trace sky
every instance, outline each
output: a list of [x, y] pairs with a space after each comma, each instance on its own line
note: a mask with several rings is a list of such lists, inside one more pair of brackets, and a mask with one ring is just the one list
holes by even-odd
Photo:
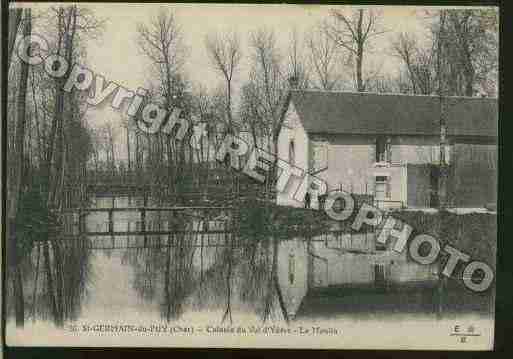
[[[108, 17], [107, 23], [103, 37], [99, 42], [89, 44], [88, 49], [88, 59], [96, 70], [133, 88], [145, 83], [148, 69], [146, 60], [139, 51], [136, 42], [137, 37], [136, 24], [141, 22], [146, 23], [162, 8], [169, 9], [175, 12], [176, 18], [182, 29], [185, 42], [190, 49], [186, 64], [187, 73], [194, 83], [201, 83], [210, 88], [218, 86], [220, 80], [210, 64], [204, 44], [205, 35], [225, 30], [235, 31], [240, 34], [243, 52], [242, 69], [241, 73], [246, 73], [248, 59], [247, 36], [251, 31], [263, 27], [275, 30], [278, 43], [283, 50], [287, 48], [290, 32], [295, 28], [302, 33], [327, 17], [330, 6], [272, 5], [234, 5], [186, 4], [175, 5], [147, 4], [143, 5], [133, 4], [104, 4], [93, 6], [100, 16]], [[387, 62], [382, 56], [385, 49], [380, 49], [380, 45], [389, 44], [389, 37], [400, 31], [424, 32], [413, 8], [395, 7], [383, 9], [383, 27], [389, 30], [375, 45], [377, 49], [377, 55]], [[235, 80], [239, 83], [242, 79], [240, 74]], [[388, 61], [396, 63], [395, 58]]]
[[[263, 27], [275, 30], [278, 42], [283, 51], [287, 49], [289, 34], [295, 27], [301, 34], [328, 16], [328, 11], [335, 6], [307, 5], [248, 5], [232, 4], [228, 5], [216, 4], [159, 4], [81, 3], [80, 6], [87, 6], [94, 10], [97, 16], [106, 19], [103, 35], [97, 40], [90, 40], [87, 44], [87, 63], [93, 71], [103, 74], [107, 78], [134, 89], [147, 83], [148, 67], [147, 59], [142, 55], [136, 43], [138, 23], [147, 23], [163, 8], [174, 12], [184, 36], [185, 44], [190, 48], [185, 67], [190, 79], [195, 83], [201, 83], [210, 88], [215, 87], [220, 83], [220, 79], [210, 64], [204, 44], [204, 38], [208, 34], [224, 30], [234, 30], [240, 34], [243, 52], [242, 66], [246, 68], [249, 55], [247, 45], [247, 35], [253, 30]], [[383, 53], [390, 42], [391, 37], [400, 31], [424, 32], [419, 19], [414, 12], [420, 8], [394, 6], [381, 8], [383, 12], [383, 27], [388, 31], [375, 42], [375, 57], [385, 63], [385, 67], [389, 68], [387, 62], [397, 65], [397, 60]], [[40, 3], [35, 6], [42, 8], [53, 5]], [[237, 82], [243, 80], [238, 75]]]
[[[223, 82], [210, 63], [204, 44], [205, 35], [218, 31], [229, 30], [240, 34], [243, 55], [240, 73], [233, 78], [235, 91], [245, 79], [248, 72], [248, 52], [247, 39], [250, 32], [263, 26], [275, 31], [278, 45], [284, 52], [288, 47], [288, 41], [291, 31], [295, 28], [300, 34], [306, 32], [320, 21], [328, 17], [329, 11], [334, 5], [275, 5], [205, 4], [164, 4], [80, 3], [80, 6], [91, 7], [97, 16], [106, 20], [102, 36], [97, 40], [89, 40], [86, 45], [87, 58], [85, 65], [97, 74], [101, 74], [109, 81], [113, 81], [134, 91], [139, 87], [148, 87], [149, 63], [137, 46], [137, 23], [148, 23], [162, 8], [173, 11], [183, 33], [185, 43], [190, 51], [186, 59], [185, 70], [193, 84], [202, 84], [210, 89], [217, 87]], [[381, 25], [387, 32], [374, 40], [372, 51], [368, 57], [374, 67], [379, 67], [384, 74], [396, 71], [399, 67], [399, 60], [390, 54], [391, 41], [400, 32], [416, 33], [421, 39], [428, 36], [421, 13], [424, 8], [400, 6], [379, 7], [383, 15]], [[106, 121], [113, 121], [116, 128], [124, 116], [124, 112], [112, 110], [108, 105], [100, 108], [90, 108], [87, 117], [91, 126], [97, 127]], [[56, 4], [46, 3], [28, 4], [23, 5], [42, 9]], [[353, 9], [347, 6], [338, 8]]]

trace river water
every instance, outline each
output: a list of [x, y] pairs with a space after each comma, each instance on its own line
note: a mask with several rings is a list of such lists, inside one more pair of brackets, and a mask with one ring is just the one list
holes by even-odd
[[[174, 325], [178, 328], [188, 328], [193, 323], [219, 328], [254, 325], [286, 325], [283, 308], [276, 294], [269, 294], [270, 269], [273, 260], [267, 244], [251, 250], [236, 249], [228, 254], [224, 246], [186, 246], [125, 249], [126, 244], [143, 244], [145, 238], [120, 236], [114, 238], [103, 236], [89, 239], [94, 249], [89, 250], [89, 269], [84, 290], [78, 295], [83, 297], [76, 317], [66, 322], [65, 329], [56, 329], [48, 318], [28, 318], [25, 329], [15, 329], [12, 320], [8, 321], [7, 339], [12, 343], [24, 343], [27, 332], [42, 345], [47, 345], [49, 339], [40, 332], [56, 333], [51, 343], [55, 345], [67, 345], [70, 339], [68, 334], [94, 324]], [[396, 339], [402, 337], [417, 340], [422, 348], [435, 348], [439, 343], [454, 344], [449, 334], [451, 327], [456, 323], [479, 326], [483, 336], [474, 345], [486, 345], [493, 339], [493, 318], [489, 315], [483, 315], [480, 308], [470, 308], [466, 312], [450, 313], [441, 320], [436, 319], [433, 292], [429, 290], [412, 294], [381, 293], [353, 290], [318, 292], [313, 295], [299, 296], [302, 305], [290, 325], [296, 328], [318, 326], [345, 333], [345, 337], [321, 336], [317, 344], [339, 346], [341, 339], [347, 348], [379, 348], [408, 346]], [[95, 335], [92, 342], [76, 336], [71, 340], [78, 345], [153, 345], [176, 346], [177, 342], [149, 338], [134, 337], [128, 342], [119, 336], [107, 338]], [[113, 199], [97, 197], [92, 200], [92, 208], [123, 208], [142, 206], [142, 198], [117, 197]], [[141, 220], [140, 213], [135, 211], [114, 212], [114, 231], [121, 231], [138, 226]], [[108, 212], [94, 212], [87, 215], [85, 224], [88, 231], [107, 231]], [[265, 346], [317, 347], [307, 342], [301, 343], [297, 338], [287, 343], [270, 337]], [[234, 338], [216, 337], [210, 343], [258, 346], [248, 338], [238, 341]], [[200, 218], [188, 216], [181, 219], [185, 229], [197, 229], [205, 226]], [[168, 221], [170, 213], [147, 212], [147, 224]], [[226, 214], [220, 212], [209, 219], [211, 229], [226, 219]], [[168, 243], [168, 236], [152, 236], [146, 239], [146, 244]], [[382, 338], [373, 343], [361, 341], [358, 336], [372, 333]], [[182, 337], [180, 343], [204, 347], [204, 342], [194, 341], [194, 337]], [[296, 254], [304, 249], [300, 240], [287, 244]], [[213, 234], [208, 243], [226, 243], [221, 234]], [[404, 302], [421, 303], [408, 311], [402, 310]], [[184, 236], [181, 243], [198, 243], [198, 239]], [[423, 340], [412, 335], [412, 329], [427, 336]], [[119, 247], [112, 249], [98, 249], [101, 245]], [[147, 206], [157, 206], [157, 202], [150, 199]], [[290, 262], [279, 267], [290, 267]], [[437, 331], [441, 326], [444, 332]]]

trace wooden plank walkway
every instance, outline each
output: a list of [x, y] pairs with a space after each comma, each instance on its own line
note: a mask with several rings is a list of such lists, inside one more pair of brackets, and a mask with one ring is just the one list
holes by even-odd
[[68, 234], [63, 236], [65, 238], [74, 238], [81, 235], [90, 236], [101, 237], [124, 236], [163, 236], [179, 234], [202, 235], [230, 235], [234, 232], [225, 230], [211, 230], [207, 231], [191, 230], [148, 230], [144, 231], [140, 230], [139, 231], [135, 230], [136, 231], [85, 231], [81, 232], [77, 235]]
[[117, 207], [95, 208], [82, 208], [64, 209], [62, 213], [76, 213], [105, 212], [161, 212], [192, 211], [204, 211], [227, 210], [232, 210], [236, 208], [232, 206], [184, 206], [162, 207], [151, 207], [145, 206], [143, 207], [135, 206], [133, 207]]
[[[226, 243], [198, 243], [184, 242], [179, 244], [173, 243], [167, 244], [165, 239], [161, 239], [160, 242], [148, 239], [146, 239], [146, 244], [141, 237], [141, 241], [134, 241], [125, 239], [121, 241], [118, 239], [110, 239], [102, 238], [101, 242], [93, 239], [84, 240], [80, 243], [85, 243], [85, 248], [89, 250], [105, 250], [114, 249], [118, 250], [133, 249], [147, 249], [176, 248], [243, 248], [247, 246], [247, 244], [240, 240]], [[61, 241], [59, 242], [64, 247], [72, 245], [76, 240]]]

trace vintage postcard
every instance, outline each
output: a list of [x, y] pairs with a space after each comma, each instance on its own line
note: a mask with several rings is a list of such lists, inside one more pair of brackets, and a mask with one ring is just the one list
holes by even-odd
[[6, 178], [5, 339], [8, 346], [295, 348], [493, 350], [497, 225], [498, 59], [498, 7], [414, 7], [386, 6], [82, 3], [12, 3], [9, 9], [7, 50], [3, 55], [8, 67], [6, 129]]

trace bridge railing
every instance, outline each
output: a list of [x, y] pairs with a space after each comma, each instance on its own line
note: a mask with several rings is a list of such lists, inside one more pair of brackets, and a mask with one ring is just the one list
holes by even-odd
[[168, 234], [179, 233], [217, 233], [226, 231], [229, 225], [227, 221], [223, 220], [203, 220], [190, 218], [179, 230], [173, 220], [167, 218], [155, 219], [135, 220], [115, 219], [112, 214], [115, 210], [108, 210], [104, 211], [109, 214], [109, 220], [92, 219], [93, 223], [87, 223], [87, 216], [82, 215], [82, 220], [78, 213], [72, 213], [68, 216], [63, 226], [64, 234], [68, 235], [93, 234], [133, 234], [156, 233]]

